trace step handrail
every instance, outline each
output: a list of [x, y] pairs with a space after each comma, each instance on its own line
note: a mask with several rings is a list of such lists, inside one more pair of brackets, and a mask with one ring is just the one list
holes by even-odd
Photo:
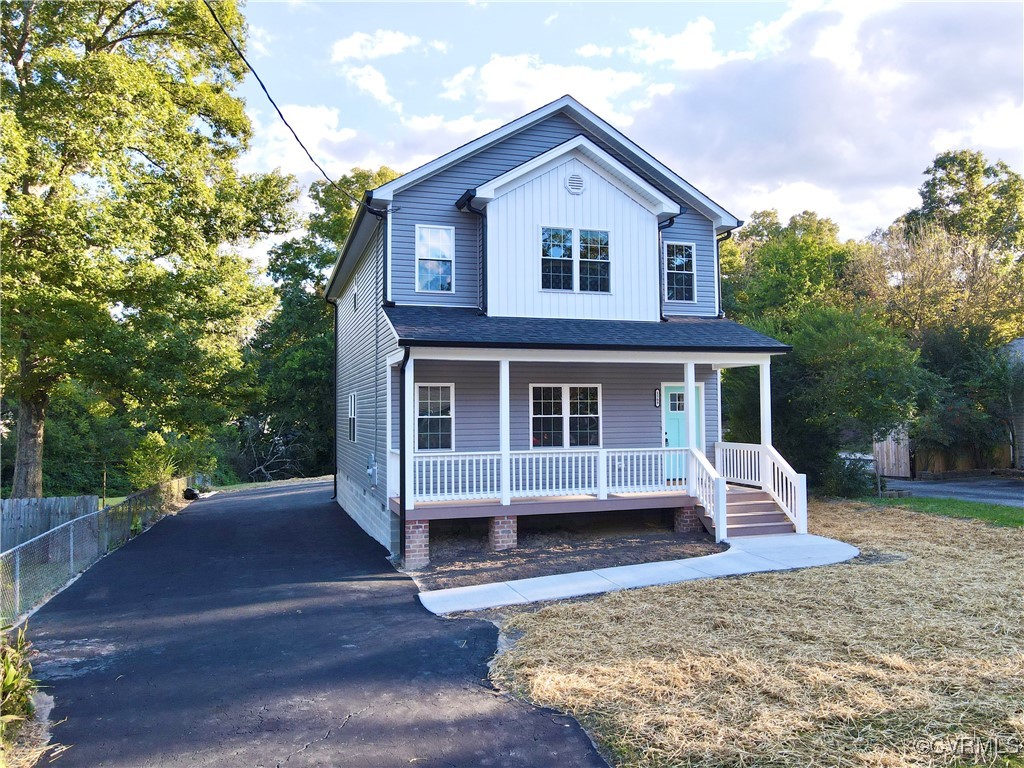
[[807, 494], [806, 475], [798, 473], [781, 455], [772, 445], [761, 445], [763, 461], [761, 476], [761, 489], [768, 493], [794, 525], [796, 533], [807, 534]]
[[728, 535], [727, 508], [727, 493], [726, 480], [717, 471], [703, 452], [696, 448], [690, 448], [690, 453], [693, 458], [691, 465], [694, 475], [690, 484], [693, 493], [698, 499], [712, 521], [715, 535], [716, 542], [722, 542]]

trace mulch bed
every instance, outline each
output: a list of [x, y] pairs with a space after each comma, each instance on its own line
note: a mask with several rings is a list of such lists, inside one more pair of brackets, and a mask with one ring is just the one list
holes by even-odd
[[716, 544], [709, 534], [677, 534], [673, 532], [671, 510], [653, 510], [628, 514], [614, 513], [519, 517], [518, 548], [501, 552], [488, 551], [487, 520], [436, 521], [431, 523], [430, 566], [414, 574], [423, 590], [458, 587], [626, 565], [702, 556], [724, 551], [727, 547]]

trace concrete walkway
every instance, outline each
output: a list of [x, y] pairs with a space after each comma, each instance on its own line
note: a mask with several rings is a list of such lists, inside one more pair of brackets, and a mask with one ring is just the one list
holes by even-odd
[[842, 542], [814, 535], [784, 534], [744, 537], [728, 540], [728, 551], [702, 557], [608, 568], [489, 584], [420, 592], [419, 599], [427, 609], [438, 615], [540, 601], [562, 599], [634, 588], [725, 576], [826, 565], [846, 561], [858, 555], [859, 549]]

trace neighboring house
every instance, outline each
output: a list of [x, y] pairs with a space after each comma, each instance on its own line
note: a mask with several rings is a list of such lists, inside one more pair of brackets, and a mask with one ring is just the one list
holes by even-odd
[[[1010, 434], [1010, 463], [1013, 468], [1024, 469], [1024, 422], [1024, 393], [1021, 384], [1018, 380], [1011, 388], [1009, 395], [1012, 411], [1012, 420]], [[1024, 337], [1020, 337], [1006, 344], [1003, 348], [1003, 352], [1011, 363], [1017, 368], [1019, 377], [1024, 369]]]
[[[337, 501], [364, 530], [415, 569], [428, 560], [430, 520], [489, 517], [492, 546], [515, 546], [519, 516], [673, 507], [679, 529], [704, 524], [719, 540], [744, 533], [806, 532], [806, 483], [771, 446], [770, 361], [789, 347], [722, 317], [717, 242], [742, 222], [568, 95], [366, 194], [327, 286], [337, 319]], [[721, 370], [742, 365], [760, 368], [762, 443], [747, 445], [721, 443]]]

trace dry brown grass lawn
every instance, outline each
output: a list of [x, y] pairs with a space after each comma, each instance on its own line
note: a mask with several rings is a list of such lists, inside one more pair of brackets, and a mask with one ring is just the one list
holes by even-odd
[[[494, 665], [496, 681], [536, 702], [574, 713], [620, 766], [906, 766], [986, 763], [984, 759], [961, 759], [943, 747], [957, 737], [1024, 736], [1024, 531], [851, 502], [812, 503], [810, 514], [812, 532], [850, 542], [863, 551], [857, 560], [829, 567], [710, 580], [610, 594], [592, 601], [552, 605], [537, 612], [511, 615], [506, 628], [523, 635]], [[922, 742], [939, 739], [937, 754], [927, 754]]]

